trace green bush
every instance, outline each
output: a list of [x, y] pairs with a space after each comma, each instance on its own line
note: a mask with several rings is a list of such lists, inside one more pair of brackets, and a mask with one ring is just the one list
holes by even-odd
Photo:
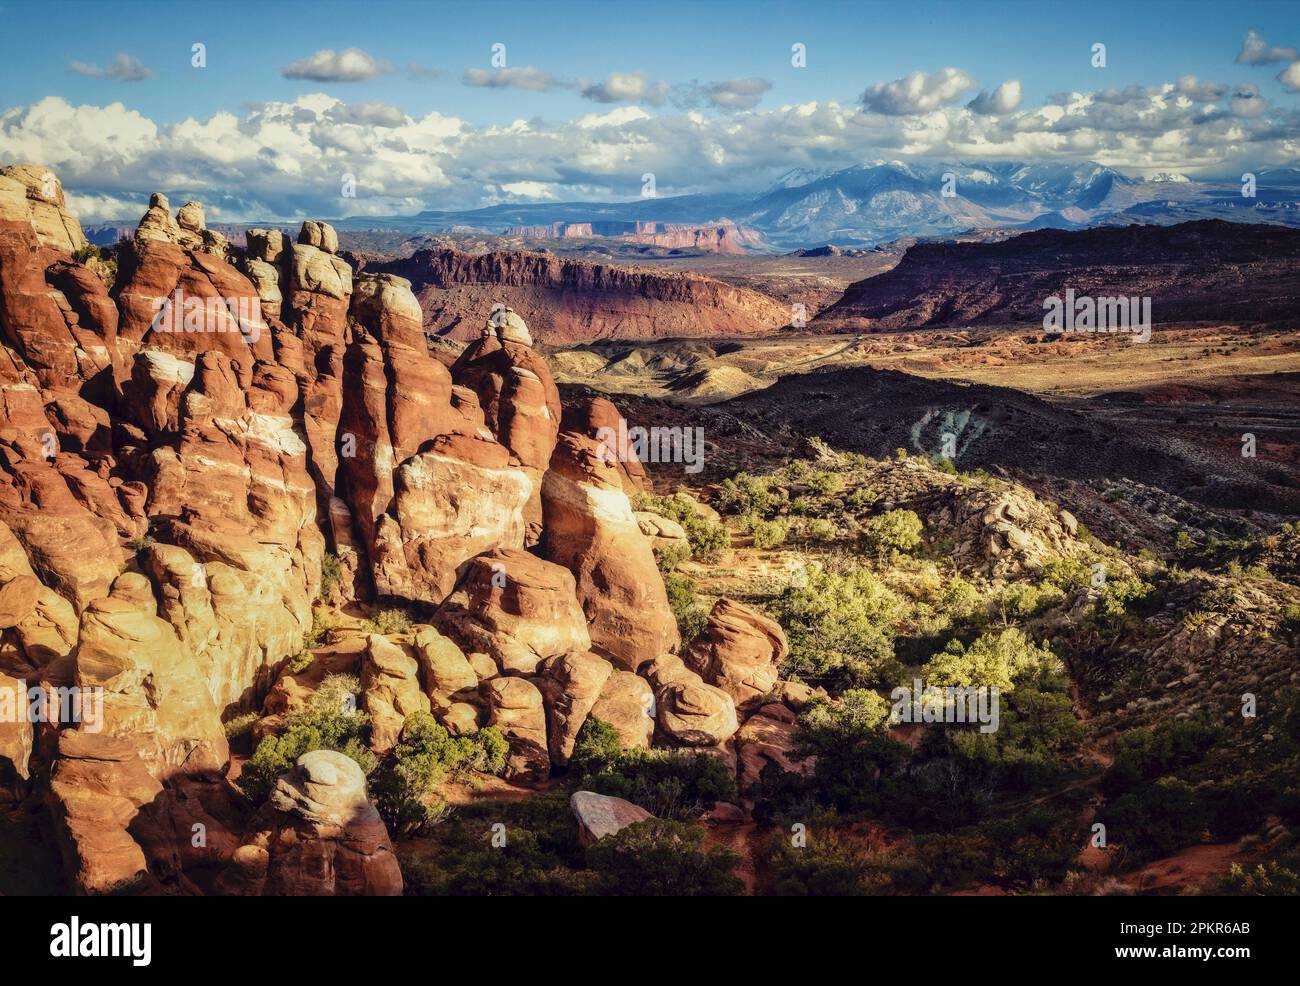
[[868, 522], [863, 534], [864, 547], [881, 559], [892, 558], [900, 554], [910, 554], [920, 545], [923, 525], [918, 515], [911, 510], [897, 509], [888, 511], [873, 518]]
[[320, 594], [320, 598], [328, 598], [338, 586], [342, 571], [339, 559], [333, 553], [327, 552], [322, 556]]
[[848, 814], [869, 810], [876, 806], [880, 772], [902, 762], [908, 748], [888, 736], [889, 703], [876, 692], [866, 689], [845, 690], [837, 702], [812, 704], [800, 714], [792, 755], [796, 759], [817, 758], [811, 776], [797, 781], [790, 777], [762, 776], [752, 796], [763, 803], [755, 811], [764, 820], [801, 814], [803, 805], [810, 802]]
[[415, 832], [441, 818], [446, 812], [445, 803], [434, 799], [434, 788], [454, 772], [476, 771], [499, 775], [505, 768], [508, 743], [497, 728], [487, 727], [467, 736], [453, 738], [428, 712], [418, 712], [406, 717], [398, 744], [376, 773], [372, 786], [377, 806], [391, 827], [403, 833]]
[[786, 832], [775, 833], [761, 844], [755, 859], [762, 891], [766, 896], [871, 896], [920, 890], [915, 865], [909, 856], [895, 852], [873, 851], [851, 833], [820, 825], [809, 826], [804, 846], [795, 847]]
[[[577, 839], [577, 828], [565, 794], [535, 795], [518, 802], [495, 802], [459, 807], [454, 813], [426, 829], [420, 839], [397, 844], [407, 894], [414, 896], [574, 896], [594, 893], [600, 880], [586, 869], [584, 852]], [[420, 856], [407, 855], [418, 849]]]
[[1128, 863], [1140, 864], [1169, 855], [1186, 846], [1200, 842], [1207, 825], [1206, 812], [1190, 785], [1178, 778], [1166, 777], [1153, 783], [1144, 785], [1103, 806], [1096, 818], [1105, 825], [1108, 842], [1125, 847]]
[[1012, 627], [995, 634], [984, 634], [967, 647], [954, 639], [924, 666], [922, 673], [927, 683], [939, 686], [984, 687], [1010, 691], [1022, 680], [1058, 682], [1063, 672], [1062, 664], [1046, 645], [1037, 645], [1020, 629]]
[[730, 537], [725, 527], [704, 515], [698, 504], [684, 494], [662, 497], [651, 493], [641, 492], [635, 496], [633, 504], [635, 509], [649, 511], [676, 522], [682, 526], [687, 535], [691, 557], [704, 562], [716, 561], [730, 545]]
[[254, 803], [265, 802], [279, 776], [291, 768], [302, 755], [313, 750], [326, 749], [341, 752], [355, 760], [367, 776], [377, 767], [377, 759], [368, 747], [369, 716], [356, 708], [356, 697], [360, 690], [360, 683], [353, 675], [329, 675], [310, 698], [305, 709], [290, 716], [285, 729], [279, 736], [266, 736], [243, 767], [237, 783]]
[[670, 572], [664, 575], [664, 583], [670, 608], [677, 622], [683, 647], [689, 643], [702, 632], [707, 622], [708, 614], [700, 604], [696, 595], [696, 583], [689, 577]]
[[1042, 809], [1033, 809], [1008, 819], [991, 820], [950, 834], [926, 835], [917, 839], [916, 852], [935, 890], [956, 888], [975, 883], [990, 883], [1012, 889], [1023, 890], [1061, 882], [1074, 865], [1078, 854], [1078, 834], [1069, 820]]
[[406, 632], [411, 628], [413, 622], [410, 615], [405, 609], [396, 607], [378, 609], [370, 618], [364, 621], [363, 626], [364, 632], [378, 634], [386, 636]]
[[1287, 864], [1271, 860], [1247, 869], [1236, 862], [1231, 865], [1229, 873], [1218, 889], [1217, 894], [1227, 896], [1300, 896], [1300, 857], [1293, 853]]
[[703, 849], [703, 829], [698, 826], [655, 817], [636, 823], [598, 841], [587, 850], [588, 867], [598, 876], [600, 894], [618, 896], [733, 896], [743, 893], [744, 885], [733, 873], [740, 860], [734, 852], [721, 848]]
[[1101, 779], [1102, 790], [1109, 797], [1114, 797], [1137, 786], [1144, 781], [1168, 774], [1201, 760], [1222, 735], [1222, 729], [1216, 724], [1203, 716], [1163, 721], [1152, 729], [1137, 728], [1124, 731], [1117, 737], [1113, 747], [1113, 762]]
[[657, 817], [682, 820], [696, 818], [708, 811], [719, 801], [735, 801], [736, 793], [733, 775], [718, 758], [707, 754], [643, 749], [622, 750], [616, 733], [610, 725], [590, 716], [580, 731], [570, 763], [570, 774], [576, 787], [628, 800], [645, 808]]
[[718, 500], [719, 509], [725, 513], [744, 515], [753, 514], [764, 516], [773, 510], [777, 500], [770, 491], [771, 479], [753, 476], [746, 472], [740, 472], [736, 476], [726, 479], [721, 485]]
[[789, 532], [789, 523], [786, 519], [764, 520], [754, 517], [749, 520], [749, 526], [753, 539], [753, 544], [755, 548], [767, 550], [778, 547], [785, 543]]
[[893, 655], [894, 624], [906, 610], [903, 602], [866, 568], [857, 568], [840, 575], [813, 565], [806, 570], [802, 583], [789, 585], [773, 603], [773, 614], [787, 634], [791, 650], [783, 667], [789, 676], [796, 676], [834, 690], [883, 685], [900, 679], [902, 667]]

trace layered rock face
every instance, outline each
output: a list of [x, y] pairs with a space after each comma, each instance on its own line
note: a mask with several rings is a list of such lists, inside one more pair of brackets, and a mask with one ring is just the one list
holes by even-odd
[[344, 358], [343, 377], [345, 400], [339, 426], [347, 497], [380, 595], [440, 600], [453, 588], [457, 565], [493, 547], [522, 547], [525, 531], [523, 509], [536, 485], [487, 428], [480, 407], [467, 400], [453, 400], [451, 376], [446, 367], [428, 353], [420, 325], [420, 309], [405, 280], [391, 275], [359, 275], [350, 306], [355, 327]]
[[1073, 289], [1076, 297], [1157, 297], [1150, 313], [1154, 323], [1208, 321], [1222, 323], [1289, 318], [1295, 295], [1294, 265], [1300, 254], [1300, 232], [1282, 227], [1203, 220], [1168, 226], [1138, 225], [1070, 231], [1039, 229], [995, 243], [925, 243], [912, 246], [893, 270], [850, 285], [840, 300], [815, 316], [809, 330], [828, 333], [979, 324], [1043, 326], [1044, 299]]
[[[256, 710], [255, 743], [292, 725], [331, 676], [354, 676], [373, 754], [388, 757], [410, 715], [429, 711], [456, 737], [495, 725], [509, 742], [506, 780], [534, 784], [568, 763], [581, 729], [593, 716], [611, 724], [627, 748], [661, 744], [722, 749], [783, 651], [756, 613], [718, 611], [708, 643], [690, 653], [699, 675], [674, 656], [680, 637], [649, 542], [627, 498], [650, 483], [635, 455], [623, 459], [595, 436], [621, 419], [611, 403], [591, 400], [566, 412], [523, 317], [501, 305], [484, 317], [481, 337], [451, 366], [430, 354], [412, 284], [393, 272], [353, 272], [327, 223], [305, 222], [295, 244], [277, 230], [249, 230], [244, 250], [207, 228], [202, 206], [154, 196], [132, 239], [119, 245], [113, 284], [71, 256], [85, 240], [43, 167], [3, 169], [0, 178], [0, 556], [0, 688], [37, 687], [55, 698], [48, 721], [0, 723], [0, 798], [42, 798], [71, 888], [82, 893], [400, 894], [401, 879], [387, 834], [353, 759], [315, 750], [271, 784], [270, 800], [256, 811], [232, 775], [223, 721]], [[369, 609], [404, 605], [427, 620], [384, 634], [339, 611], [352, 602]], [[306, 663], [296, 662], [324, 601], [346, 622]]]
[[425, 323], [429, 331], [469, 341], [498, 304], [506, 304], [527, 322], [539, 342], [558, 343], [599, 338], [651, 338], [673, 336], [753, 335], [776, 331], [790, 322], [789, 308], [760, 293], [698, 275], [631, 272], [607, 266], [528, 253], [493, 253], [477, 256], [450, 250], [424, 250], [404, 259], [382, 264], [379, 269], [410, 279], [425, 311]]

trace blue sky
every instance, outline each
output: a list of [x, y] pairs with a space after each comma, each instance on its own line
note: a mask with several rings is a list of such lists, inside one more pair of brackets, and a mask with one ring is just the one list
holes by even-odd
[[[1233, 63], [1249, 30], [1281, 49], [1300, 46], [1300, 2], [855, 2], [704, 2], [422, 3], [410, 0], [375, 2], [0, 2], [0, 159], [20, 152], [53, 154], [69, 191], [111, 203], [134, 202], [148, 182], [170, 179], [187, 191], [216, 190], [234, 210], [305, 208], [281, 186], [312, 166], [280, 149], [251, 148], [244, 167], [211, 147], [183, 161], [176, 128], [214, 135], [218, 116], [233, 113], [251, 144], [268, 139], [267, 118], [249, 118], [258, 106], [275, 104], [282, 124], [299, 126], [333, 173], [346, 166], [370, 176], [360, 209], [465, 206], [519, 198], [616, 197], [633, 170], [668, 167], [667, 189], [693, 191], [766, 181], [784, 165], [826, 167], [866, 158], [945, 154], [1098, 159], [1129, 170], [1235, 168], [1238, 159], [1276, 163], [1294, 155], [1300, 95], [1279, 81], [1286, 57], [1253, 66]], [[389, 69], [363, 81], [285, 79], [284, 67], [322, 51], [356, 48]], [[872, 117], [859, 102], [867, 88], [899, 81], [901, 91], [926, 90], [946, 68], [963, 93]], [[1101, 114], [1076, 106], [1070, 121], [1024, 118], [1062, 93], [1088, 93], [1142, 87], [1122, 114], [1112, 99]], [[506, 66], [551, 79], [542, 89], [466, 84], [466, 72], [492, 73], [492, 44], [506, 45]], [[1217, 101], [1201, 100], [1192, 117], [1177, 114], [1156, 91], [1188, 76], [1227, 88]], [[454, 120], [463, 126], [438, 145], [385, 122], [368, 137], [355, 131], [379, 121], [379, 105], [414, 122]], [[1001, 117], [970, 119], [969, 98], [1014, 79], [1020, 96]], [[754, 105], [715, 105], [699, 88], [762, 79]], [[104, 148], [98, 162], [51, 136], [60, 119]], [[123, 54], [148, 69], [148, 77], [132, 82], [94, 74]], [[317, 95], [368, 108], [349, 122], [300, 102]], [[384, 164], [381, 153], [352, 165], [341, 158], [385, 145], [401, 157], [422, 141], [424, 159]], [[130, 152], [118, 150], [103, 130], [135, 131], [142, 119], [158, 130], [154, 148], [140, 131]], [[645, 98], [624, 98], [600, 84], [614, 74], [640, 74]], [[1151, 129], [1140, 99], [1156, 99], [1156, 115], [1168, 115], [1163, 141]], [[807, 68], [792, 68], [789, 49], [797, 41], [807, 46]], [[207, 68], [190, 67], [192, 43], [207, 45]], [[1091, 66], [1090, 46], [1106, 43], [1107, 67]], [[496, 133], [519, 119], [533, 122], [528, 135]], [[584, 117], [614, 112], [603, 125], [578, 125]], [[1254, 100], [1234, 100], [1241, 86], [1254, 87]], [[69, 116], [63, 107], [96, 109]]]

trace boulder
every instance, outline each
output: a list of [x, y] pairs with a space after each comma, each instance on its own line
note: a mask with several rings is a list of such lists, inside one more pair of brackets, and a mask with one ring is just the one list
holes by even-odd
[[658, 729], [666, 738], [680, 746], [713, 747], [725, 742], [737, 731], [738, 723], [734, 702], [727, 692], [705, 683], [698, 674], [692, 671], [676, 655], [663, 655], [649, 664], [644, 672], [654, 691]]
[[788, 644], [783, 630], [774, 620], [733, 600], [722, 598], [715, 603], [702, 632], [682, 655], [686, 665], [705, 681], [720, 688], [731, 696], [738, 710], [746, 713], [764, 699], [777, 684], [779, 666], [788, 654]]
[[544, 661], [565, 654], [590, 650], [591, 642], [584, 615], [578, 603], [574, 578], [570, 571], [523, 550], [502, 548], [489, 551], [470, 560], [463, 568], [460, 582], [435, 615], [435, 623], [468, 654], [487, 654], [503, 672], [533, 675]]
[[562, 766], [568, 763], [579, 732], [600, 695], [613, 670], [609, 662], [593, 654], [574, 652], [548, 661], [538, 684], [546, 701], [550, 758], [553, 764]]
[[602, 838], [615, 834], [630, 825], [655, 817], [644, 808], [623, 799], [587, 791], [577, 791], [570, 797], [570, 805], [578, 824], [580, 845], [590, 846]]
[[590, 712], [590, 716], [610, 724], [618, 734], [621, 746], [625, 749], [650, 747], [655, 728], [655, 705], [653, 692], [646, 680], [632, 672], [615, 669], [608, 678]]
[[489, 725], [498, 727], [509, 743], [505, 776], [507, 780], [529, 782], [545, 780], [551, 770], [547, 744], [546, 717], [542, 694], [534, 684], [521, 677], [499, 677], [487, 683], [486, 688], [490, 711]]
[[393, 642], [378, 634], [369, 634], [362, 667], [361, 682], [363, 704], [370, 717], [371, 735], [371, 749], [381, 756], [397, 745], [406, 717], [417, 712], [430, 712], [430, 700], [421, 687], [419, 676], [420, 665], [409, 646]]
[[430, 626], [414, 627], [414, 645], [422, 669], [428, 695], [436, 702], [445, 704], [447, 698], [459, 692], [477, 688], [479, 681], [474, 669], [461, 650], [453, 641]]

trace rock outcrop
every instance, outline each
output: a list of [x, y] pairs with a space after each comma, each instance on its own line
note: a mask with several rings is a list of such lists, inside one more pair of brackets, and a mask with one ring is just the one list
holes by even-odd
[[761, 293], [695, 274], [683, 273], [633, 272], [597, 264], [531, 253], [493, 253], [473, 255], [453, 250], [422, 250], [405, 259], [380, 264], [378, 269], [410, 279], [424, 309], [428, 331], [471, 341], [497, 305], [507, 305], [527, 322], [538, 342], [558, 343], [599, 338], [653, 338], [669, 336], [756, 335], [776, 331], [790, 322], [790, 309]]
[[681, 640], [649, 541], [643, 535], [633, 513], [619, 471], [604, 446], [583, 434], [562, 432], [542, 488], [544, 530], [541, 549], [545, 557], [568, 568], [576, 579], [578, 595], [587, 618], [593, 649], [621, 668], [634, 671], [663, 653], [676, 650]]
[[751, 710], [772, 691], [777, 682], [779, 665], [786, 657], [789, 649], [784, 632], [775, 621], [735, 601], [723, 598], [714, 605], [703, 630], [683, 655], [685, 664], [706, 682], [728, 693], [741, 713]]
[[231, 895], [400, 896], [403, 888], [401, 872], [384, 823], [367, 797], [365, 778], [356, 762], [338, 752], [320, 750], [304, 754], [290, 771], [278, 780], [269, 800], [252, 822], [252, 834], [237, 851], [231, 869], [222, 879], [222, 890]]
[[738, 721], [734, 702], [727, 692], [705, 683], [699, 675], [687, 668], [681, 659], [674, 655], [664, 655], [654, 660], [644, 671], [654, 691], [657, 727], [667, 739], [680, 746], [712, 747], [723, 743], [738, 730]]
[[[252, 746], [320, 712], [313, 699], [330, 676], [355, 676], [373, 753], [389, 755], [411, 713], [430, 712], [457, 738], [492, 724], [508, 741], [506, 780], [535, 784], [569, 761], [581, 726], [594, 715], [610, 723], [628, 748], [651, 745], [657, 704], [671, 713], [659, 732], [669, 744], [715, 746], [726, 737], [725, 694], [700, 682], [646, 681], [636, 669], [678, 648], [678, 632], [651, 549], [627, 498], [649, 482], [635, 455], [611, 456], [595, 436], [622, 421], [608, 401], [587, 401], [567, 415], [525, 318], [496, 301], [479, 319], [484, 334], [455, 360], [431, 355], [413, 285], [392, 269], [352, 270], [330, 225], [309, 220], [294, 239], [280, 230], [248, 230], [242, 248], [208, 227], [202, 204], [153, 196], [133, 234], [102, 256], [92, 252], [48, 169], [33, 165], [0, 169], [0, 562], [0, 692], [31, 686], [61, 697], [38, 723], [15, 716], [0, 725], [0, 798], [42, 798], [70, 888], [79, 893], [382, 894], [402, 891], [392, 847], [354, 760], [321, 749], [302, 756], [258, 809], [232, 781], [226, 722], [253, 711]], [[700, 279], [617, 276], [599, 291], [679, 292], [681, 304], [737, 290]], [[407, 604], [430, 619], [384, 635], [346, 608], [354, 602], [381, 624], [379, 610]]]

